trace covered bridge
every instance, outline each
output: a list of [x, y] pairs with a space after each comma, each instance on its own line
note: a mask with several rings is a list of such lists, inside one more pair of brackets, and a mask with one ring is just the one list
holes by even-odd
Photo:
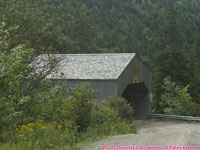
[[[59, 73], [50, 74], [47, 78], [56, 79], [60, 79], [65, 80], [68, 87], [73, 87], [84, 82], [88, 82], [93, 89], [98, 89], [99, 91], [98, 96], [97, 94], [98, 99], [107, 99], [109, 96], [114, 95], [126, 98], [132, 105], [135, 110], [135, 118], [143, 118], [147, 117], [148, 112], [151, 112], [152, 90], [152, 73], [146, 65], [141, 60], [135, 53], [114, 53], [110, 54], [52, 54], [56, 56], [63, 58], [58, 65], [57, 69]], [[63, 76], [60, 75], [62, 71]]]

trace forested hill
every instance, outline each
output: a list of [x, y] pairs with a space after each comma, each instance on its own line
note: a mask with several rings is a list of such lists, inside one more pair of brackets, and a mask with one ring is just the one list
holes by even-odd
[[170, 106], [165, 102], [161, 102], [165, 88], [164, 79], [169, 77], [171, 82], [184, 87], [188, 85], [190, 86], [185, 88], [186, 95], [188, 90], [192, 97], [194, 102], [200, 104], [200, 97], [199, 93], [200, 89], [200, 49], [200, 0], [28, 0], [0, 0], [0, 20], [4, 29], [9, 29], [9, 42], [11, 48], [21, 44], [25, 44], [27, 48], [33, 48], [36, 54], [47, 53], [105, 53], [120, 52], [122, 53], [135, 52], [154, 69], [154, 91], [155, 109], [158, 112], [163, 112], [164, 108]]
[[[33, 66], [34, 62], [38, 62], [37, 56], [42, 54], [63, 53], [136, 53], [152, 68], [154, 77], [153, 84], [153, 92], [152, 111], [155, 113], [161, 113], [185, 116], [196, 116], [200, 117], [200, 6], [200, 0], [0, 0], [0, 106], [0, 143], [2, 138], [11, 139], [16, 142], [15, 138], [9, 138], [13, 135], [18, 135], [12, 131], [18, 131], [19, 127], [28, 127], [23, 125], [27, 125], [31, 122], [42, 125], [42, 121], [36, 121], [41, 118], [46, 123], [56, 121], [66, 128], [66, 133], [73, 133], [68, 137], [62, 136], [69, 139], [74, 135], [79, 136], [75, 131], [86, 131], [90, 124], [96, 128], [98, 123], [99, 133], [99, 118], [101, 118], [102, 127], [125, 119], [118, 118], [120, 111], [126, 110], [133, 114], [130, 108], [123, 104], [121, 99], [113, 97], [109, 105], [103, 103], [98, 106], [90, 100], [94, 99], [93, 93], [88, 86], [82, 86], [71, 91], [61, 84], [57, 85], [54, 81], [46, 80], [46, 76], [54, 69], [59, 60], [50, 57], [42, 70], [38, 74], [38, 69]], [[119, 122], [115, 127], [124, 133], [122, 129], [133, 130], [128, 126]], [[65, 95], [72, 94], [66, 102], [63, 98], [63, 94]], [[116, 115], [111, 106], [117, 106]], [[61, 128], [60, 124], [53, 124], [60, 126], [58, 130], [60, 134]], [[116, 132], [109, 129], [109, 133], [118, 133]], [[43, 146], [44, 141], [40, 141], [39, 145]], [[60, 135], [55, 132], [59, 136], [58, 141], [65, 141], [60, 139]], [[79, 138], [89, 137], [85, 134]], [[34, 146], [33, 142], [25, 144]], [[46, 139], [40, 136], [39, 139], [43, 139], [49, 143]], [[97, 135], [89, 131], [89, 135]], [[50, 134], [44, 133], [45, 137]], [[12, 130], [11, 132], [7, 134], [8, 130]], [[105, 123], [104, 120], [111, 120]], [[33, 140], [38, 139], [37, 135]], [[73, 138], [73, 141], [80, 141]], [[24, 136], [24, 140], [29, 139]], [[20, 134], [24, 131], [19, 130]], [[109, 117], [103, 113], [110, 115]], [[47, 137], [55, 137], [51, 135]], [[57, 141], [52, 139], [50, 141]]]
[[[136, 52], [142, 56], [146, 56], [152, 59], [156, 51], [160, 49], [158, 45], [159, 37], [159, 31], [160, 27], [166, 24], [165, 9], [169, 0], [55, 0], [39, 1], [29, 0], [31, 1], [22, 0], [18, 1], [14, 0], [4, 1], [6, 0], [1, 0], [2, 6], [0, 10], [3, 11], [5, 21], [8, 26], [16, 25], [20, 25], [18, 31], [18, 37], [19, 43], [26, 41], [31, 41], [31, 47], [39, 50], [38, 45], [42, 45], [42, 49], [49, 47], [49, 41], [51, 41], [51, 47], [55, 48], [58, 53], [83, 53], [106, 52]], [[189, 51], [193, 43], [196, 36], [200, 30], [200, 0], [174, 0], [173, 2], [177, 11], [177, 20], [180, 26], [181, 30], [184, 34], [186, 38], [183, 49], [185, 51]], [[37, 41], [39, 36], [43, 40]], [[41, 33], [45, 33], [46, 35], [41, 35]]]
[[[104, 50], [109, 52], [113, 51], [118, 52], [136, 52], [142, 55], [152, 57], [153, 53], [158, 50], [156, 46], [156, 42], [158, 37], [158, 33], [160, 26], [163, 26], [166, 22], [164, 12], [168, 2], [167, 0], [99, 0], [101, 1], [93, 0], [76, 0], [71, 3], [71, 10], [69, 7], [68, 12], [77, 18], [80, 18], [97, 27], [97, 31], [103, 33], [103, 40], [100, 46], [104, 52]], [[178, 12], [177, 18], [179, 23], [180, 27], [187, 38], [185, 45], [185, 49], [190, 49], [189, 48], [193, 42], [195, 35], [199, 33], [200, 29], [200, 1], [196, 0], [174, 0], [175, 6]]]
[[[95, 53], [116, 52], [127, 53], [135, 52], [141, 56], [143, 60], [147, 62], [154, 70], [154, 94], [153, 111], [157, 113], [163, 113], [181, 115], [185, 115], [200, 116], [200, 59], [200, 0], [70, 0], [68, 1], [63, 1], [59, 6], [63, 7], [61, 14], [68, 14], [67, 19], [58, 25], [63, 29], [64, 37], [68, 37], [67, 39], [69, 48], [60, 49], [60, 53]], [[60, 4], [54, 2], [55, 6]], [[69, 25], [66, 27], [67, 20]]]
[[[153, 88], [152, 113], [186, 116], [193, 116], [200, 117], [200, 0], [0, 0], [0, 149], [18, 149], [22, 148], [31, 149], [79, 149], [77, 143], [81, 146], [88, 141], [93, 141], [105, 136], [129, 133], [135, 133], [136, 129], [132, 121], [134, 112], [132, 107], [125, 99], [112, 96], [104, 101], [97, 101], [96, 98], [97, 91], [90, 89], [89, 84], [81, 85], [71, 89], [66, 87], [66, 83], [61, 80], [57, 82], [46, 78], [51, 72], [56, 73], [55, 67], [61, 59], [50, 57], [37, 57], [42, 54], [63, 53], [136, 53], [152, 68], [153, 76]], [[6, 142], [5, 147], [1, 148], [3, 143], [1, 142]], [[59, 74], [62, 78], [63, 73]], [[62, 98], [67, 96], [66, 100]]]

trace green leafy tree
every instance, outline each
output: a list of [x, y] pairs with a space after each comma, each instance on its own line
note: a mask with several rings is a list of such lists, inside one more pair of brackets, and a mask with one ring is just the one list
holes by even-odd
[[160, 104], [165, 106], [164, 111], [166, 114], [178, 115], [189, 116], [199, 116], [199, 104], [196, 103], [192, 101], [192, 97], [190, 95], [188, 91], [189, 86], [182, 87], [177, 85], [173, 82], [172, 82], [167, 78], [165, 78], [165, 82], [163, 87], [165, 90], [165, 91], [161, 96], [162, 100]]
[[59, 10], [65, 7], [66, 3], [62, 4], [55, 2], [51, 2], [50, 0], [44, 1], [33, 1], [35, 0], [28, 1], [24, 0], [20, 1], [13, 0], [4, 1], [3, 7], [0, 9], [2, 16], [0, 21], [6, 22], [6, 27], [9, 28], [16, 24], [18, 30], [10, 33], [10, 39], [12, 42], [12, 46], [23, 44], [27, 47], [35, 49], [35, 53], [41, 54], [42, 53], [54, 53], [68, 49], [70, 51], [72, 43], [70, 39], [63, 33], [59, 24], [59, 23], [66, 24], [65, 27], [70, 25], [71, 19], [68, 14], [64, 14]]
[[33, 70], [33, 68], [29, 66], [29, 63], [31, 59], [34, 52], [34, 50], [25, 48], [24, 45], [20, 45], [15, 47], [11, 49], [9, 49], [9, 37], [8, 39], [9, 34], [8, 30], [4, 30], [2, 26], [0, 28], [0, 54], [1, 52], [0, 59], [0, 84], [1, 88], [0, 89], [0, 108], [1, 106], [0, 113], [0, 135], [2, 131], [2, 130], [11, 129], [16, 126], [19, 121], [22, 114], [22, 113], [19, 109], [20, 105], [22, 105], [31, 99], [30, 98], [30, 97], [21, 94], [22, 82], [27, 79], [26, 78]]
[[30, 121], [30, 117], [32, 112], [27, 111], [32, 105], [41, 100], [35, 96], [39, 93], [49, 90], [51, 86], [45, 84], [44, 81], [45, 77], [52, 71], [58, 61], [55, 61], [58, 59], [49, 59], [49, 65], [42, 67], [39, 71], [35, 69], [35, 66], [31, 64], [37, 56], [34, 49], [28, 48], [24, 45], [19, 45], [14, 47], [9, 45], [13, 44], [10, 40], [9, 29], [6, 30], [4, 26], [0, 26], [0, 54], [1, 52], [0, 59], [0, 87], [1, 85], [0, 92], [0, 135], [3, 130], [14, 129], [19, 125], [26, 122]]

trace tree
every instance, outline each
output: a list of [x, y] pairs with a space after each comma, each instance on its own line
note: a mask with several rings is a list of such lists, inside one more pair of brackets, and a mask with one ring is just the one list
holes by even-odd
[[190, 91], [190, 92], [195, 102], [198, 102], [196, 103], [200, 104], [200, 91], [199, 93], [200, 89], [200, 58], [199, 60], [200, 56], [200, 35], [198, 36], [197, 36], [195, 41], [193, 45], [192, 52], [190, 60], [191, 61], [190, 65], [191, 73], [191, 81], [190, 86], [191, 84]]
[[54, 3], [48, 0], [46, 1], [35, 1], [33, 0], [29, 1], [23, 0], [19, 1], [13, 0], [9, 0], [4, 2], [4, 6], [0, 10], [3, 17], [0, 18], [0, 22], [6, 22], [6, 28], [10, 28], [15, 25], [19, 29], [10, 33], [10, 39], [13, 43], [9, 46], [14, 46], [25, 43], [26, 47], [35, 49], [35, 53], [41, 54], [42, 53], [57, 53], [58, 51], [62, 51], [66, 49], [70, 49], [71, 42], [69, 38], [60, 31], [62, 31], [59, 23], [63, 22], [64, 19], [66, 25], [71, 23], [71, 18], [66, 14], [61, 14], [60, 9], [66, 6], [64, 4]]
[[170, 47], [172, 51], [173, 50], [180, 50], [180, 49], [183, 44], [185, 40], [185, 36], [182, 31], [180, 25], [179, 26], [177, 19], [178, 21], [178, 14], [177, 10], [174, 5], [172, 1], [170, 0], [169, 1], [167, 7], [165, 8], [164, 15], [165, 16], [166, 24], [160, 27], [160, 32], [159, 30], [160, 36], [160, 44], [162, 44], [164, 50], [166, 47]]
[[22, 123], [27, 122], [31, 114], [32, 113], [26, 114], [27, 110], [38, 101], [41, 101], [37, 97], [38, 93], [49, 90], [49, 83], [47, 86], [44, 82], [47, 75], [52, 72], [55, 66], [59, 60], [53, 58], [49, 58], [49, 63], [46, 65], [41, 67], [39, 71], [35, 69], [35, 66], [30, 64], [35, 60], [37, 55], [34, 49], [28, 48], [24, 45], [10, 46], [12, 44], [10, 40], [9, 29], [5, 29], [4, 30], [5, 26], [0, 26], [0, 54], [1, 52], [0, 59], [0, 136], [3, 129], [4, 130], [13, 129]]
[[165, 90], [162, 85], [164, 84], [162, 80], [168, 76], [169, 76], [172, 82], [174, 82], [179, 85], [187, 85], [189, 81], [188, 76], [187, 62], [183, 53], [181, 49], [182, 42], [184, 41], [184, 34], [182, 33], [180, 28], [177, 22], [177, 13], [175, 8], [171, 1], [167, 5], [165, 13], [165, 17], [167, 21], [167, 24], [161, 27], [160, 30], [160, 36], [159, 40], [161, 47], [159, 47], [163, 50], [155, 57], [156, 61], [155, 77], [154, 84], [154, 100], [155, 98], [154, 107], [155, 111], [159, 113], [163, 113], [163, 112], [165, 105], [160, 106], [161, 96], [162, 94]]
[[28, 101], [30, 97], [22, 96], [21, 93], [21, 84], [23, 80], [26, 80], [27, 75], [29, 75], [31, 71], [32, 73], [33, 68], [29, 66], [30, 65], [26, 62], [30, 62], [32, 56], [34, 51], [33, 49], [27, 49], [22, 45], [17, 46], [11, 49], [9, 49], [9, 45], [8, 30], [4, 30], [2, 26], [0, 28], [0, 54], [1, 52], [0, 59], [0, 87], [1, 85], [0, 92], [0, 135], [2, 130], [6, 128], [9, 129], [14, 126], [15, 126], [17, 121], [21, 115], [21, 111], [17, 110], [17, 106], [18, 104], [22, 104]]
[[173, 82], [172, 82], [167, 78], [166, 77], [164, 83], [163, 87], [165, 90], [165, 91], [161, 96], [161, 97], [163, 101], [161, 101], [161, 106], [165, 101], [165, 106], [164, 111], [165, 113], [174, 115], [191, 116], [199, 116], [199, 104], [196, 103], [192, 101], [192, 97], [190, 95], [188, 91], [189, 86], [182, 87], [177, 85]]
[[97, 33], [98, 33], [96, 28], [87, 21], [85, 20], [75, 20], [75, 21], [72, 28], [72, 33], [71, 37], [73, 38], [74, 42], [74, 52], [77, 53], [92, 53], [97, 52], [98, 49], [96, 48], [100, 48], [98, 46], [97, 38]]

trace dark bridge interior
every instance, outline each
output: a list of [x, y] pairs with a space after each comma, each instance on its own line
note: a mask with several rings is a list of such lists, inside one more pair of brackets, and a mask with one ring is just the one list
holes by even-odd
[[128, 101], [134, 109], [134, 114], [135, 118], [146, 118], [148, 117], [149, 109], [149, 98], [148, 89], [146, 87], [144, 83], [137, 83], [135, 84], [129, 84], [125, 90], [122, 96], [123, 97], [128, 100]]

